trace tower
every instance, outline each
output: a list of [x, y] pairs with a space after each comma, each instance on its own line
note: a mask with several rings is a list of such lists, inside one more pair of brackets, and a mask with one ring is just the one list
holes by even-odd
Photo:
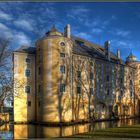
[[71, 114], [72, 114], [71, 103], [71, 71], [72, 43], [70, 37], [70, 31], [68, 30], [64, 32], [66, 33], [62, 33], [57, 30], [55, 26], [53, 26], [50, 31], [46, 33], [44, 37], [37, 41], [36, 45], [37, 49], [36, 54], [36, 83], [37, 90], [36, 88], [37, 94], [37, 120], [43, 122], [59, 122], [70, 121], [72, 117]]
[[131, 62], [135, 62], [137, 60], [136, 56], [133, 55], [131, 51], [130, 53], [126, 59], [126, 62], [130, 63]]

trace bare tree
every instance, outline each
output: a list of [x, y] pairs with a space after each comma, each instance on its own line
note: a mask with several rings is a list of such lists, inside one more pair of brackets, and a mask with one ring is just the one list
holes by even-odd
[[12, 91], [11, 93], [12, 85], [12, 78], [11, 73], [12, 75], [11, 68], [11, 62], [10, 64], [11, 59], [10, 59], [12, 52], [12, 50], [9, 45], [10, 41], [9, 39], [1, 38], [0, 39], [0, 106], [3, 106], [4, 102], [4, 101], [6, 98], [7, 97], [11, 96], [12, 98]]
[[5, 71], [5, 69], [6, 71], [9, 65], [8, 60], [9, 62], [9, 57], [11, 56], [12, 50], [11, 48], [10, 50], [9, 43], [10, 43], [9, 39], [1, 38], [0, 39], [0, 71], [3, 70]]

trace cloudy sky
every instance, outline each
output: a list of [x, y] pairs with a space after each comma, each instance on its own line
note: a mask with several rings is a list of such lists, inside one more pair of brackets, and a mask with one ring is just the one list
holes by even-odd
[[61, 31], [63, 31], [65, 25], [68, 23], [71, 25], [72, 34], [86, 39], [92, 42], [103, 45], [106, 40], [111, 40], [111, 51], [115, 53], [117, 49], [121, 49], [121, 56], [124, 60], [131, 51], [138, 57], [138, 60], [140, 60], [140, 3], [94, 3], [74, 3], [70, 2], [66, 3], [45, 3], [41, 2], [31, 3], [33, 2], [28, 3], [18, 2], [6, 3], [2, 2], [0, 5], [0, 37], [6, 37], [11, 39], [11, 47], [16, 48], [20, 47], [22, 44], [27, 45], [34, 46], [34, 42], [40, 37], [44, 35], [51, 27], [52, 25], [56, 25], [57, 28]]

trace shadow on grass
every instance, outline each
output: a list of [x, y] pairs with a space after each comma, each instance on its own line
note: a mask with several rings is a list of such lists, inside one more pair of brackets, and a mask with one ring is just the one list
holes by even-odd
[[85, 133], [72, 136], [69, 138], [78, 138], [82, 139], [87, 138], [134, 138], [138, 139], [139, 138], [140, 140], [140, 125], [132, 125], [134, 126], [120, 127], [114, 128], [110, 128], [103, 130], [98, 130], [91, 132], [89, 132]]

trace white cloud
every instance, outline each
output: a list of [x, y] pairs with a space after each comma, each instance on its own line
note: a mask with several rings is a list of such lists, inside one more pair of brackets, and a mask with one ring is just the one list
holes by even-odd
[[88, 9], [84, 7], [78, 6], [73, 7], [70, 11], [71, 14], [72, 12], [72, 15], [79, 16], [83, 14], [85, 14], [89, 12], [89, 9]]
[[90, 40], [92, 37], [88, 34], [84, 32], [79, 32], [81, 33], [76, 33], [75, 35], [84, 39]]
[[82, 6], [76, 6], [72, 7], [69, 11], [68, 9], [67, 17], [69, 17], [73, 19], [75, 19], [81, 22], [85, 22], [88, 16], [90, 10]]
[[7, 20], [12, 20], [12, 16], [11, 15], [6, 13], [2, 11], [0, 11], [0, 19]]
[[0, 23], [0, 29], [3, 30], [9, 30], [9, 28], [5, 25], [2, 23]]
[[45, 7], [44, 12], [46, 12], [44, 13], [48, 15], [45, 15], [50, 17], [50, 18], [54, 17], [52, 18], [56, 17], [56, 13], [53, 7]]
[[0, 29], [1, 33], [0, 31], [0, 37], [12, 38], [13, 34], [11, 29], [4, 24], [2, 23], [0, 23]]
[[[38, 13], [35, 14], [37, 15], [36, 18], [40, 20], [38, 21], [41, 23], [47, 22], [45, 21], [49, 22], [53, 21], [54, 23], [55, 18], [56, 20], [57, 14], [56, 9], [51, 5], [45, 6], [47, 5], [42, 4], [39, 8], [38, 6]], [[41, 19], [40, 16], [40, 12], [41, 14]]]
[[111, 41], [111, 45], [112, 47], [116, 47], [117, 49], [117, 47], [122, 48], [133, 48], [133, 46], [132, 42], [128, 40], [114, 39], [112, 40]]
[[104, 31], [100, 28], [93, 28], [92, 31], [92, 33], [97, 33], [97, 34], [102, 32]]
[[85, 20], [84, 25], [90, 27], [94, 27], [99, 25], [100, 24], [100, 20], [98, 18], [94, 19], [91, 23], [91, 21], [88, 20], [90, 19]]
[[84, 7], [76, 7], [76, 9], [73, 9], [73, 14], [75, 15], [79, 15], [84, 13], [88, 13], [89, 11], [90, 10]]
[[114, 15], [112, 15], [111, 18], [113, 20], [117, 20], [117, 17]]
[[113, 29], [115, 30], [111, 30], [110, 33], [111, 33], [118, 36], [124, 37], [128, 37], [129, 36], [131, 32], [127, 30], [117, 29]]
[[31, 43], [31, 39], [23, 32], [18, 31], [10, 29], [10, 28], [2, 23], [0, 23], [0, 29], [1, 33], [0, 31], [0, 37], [2, 37], [10, 39], [12, 44], [17, 44], [18, 46], [25, 45], [30, 45]]
[[22, 28], [23, 29], [32, 31], [33, 29], [32, 21], [30, 20], [25, 19], [27, 20], [23, 19], [19, 20], [21, 19], [18, 20], [13, 23], [18, 27]]
[[127, 42], [123, 41], [118, 41], [118, 45], [123, 46], [127, 46], [128, 45]]
[[19, 46], [24, 45], [30, 45], [31, 44], [31, 40], [25, 33], [21, 32], [17, 32], [16, 34], [15, 32], [14, 38], [14, 42], [18, 44]]
[[130, 34], [130, 31], [121, 30], [117, 30], [116, 33], [118, 36], [126, 37], [127, 36]]

